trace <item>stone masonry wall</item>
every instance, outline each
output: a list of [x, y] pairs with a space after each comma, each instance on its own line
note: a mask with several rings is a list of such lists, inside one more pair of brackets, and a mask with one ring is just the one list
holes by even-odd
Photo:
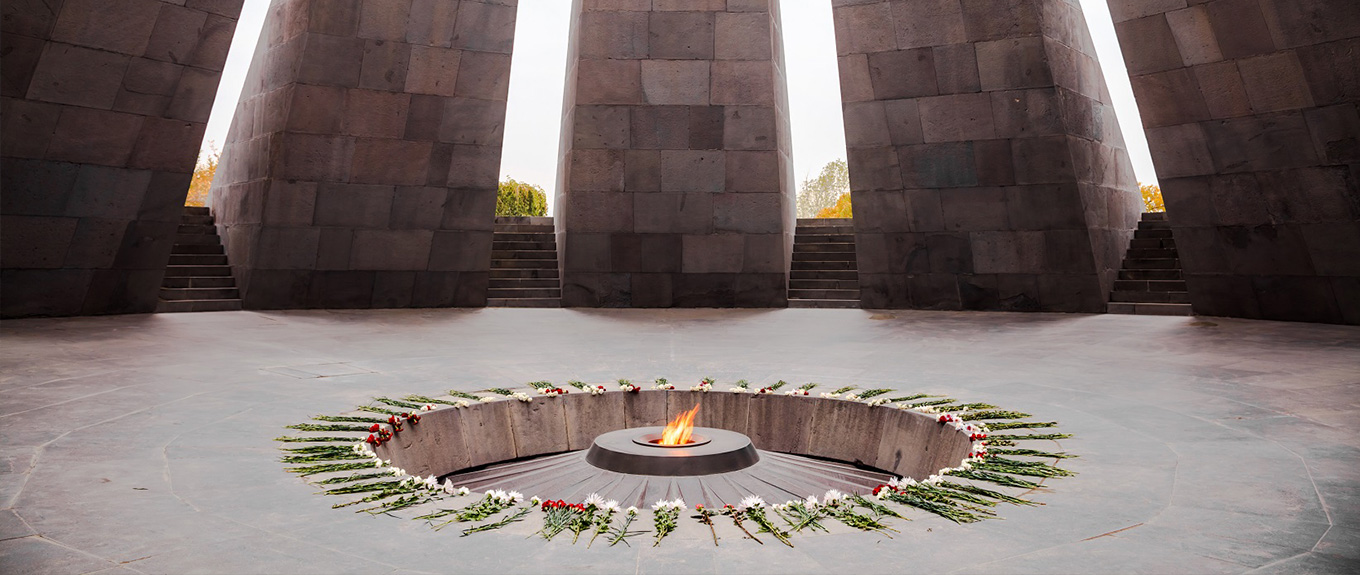
[[1201, 314], [1285, 320], [1360, 324], [1360, 103], [1360, 5], [1353, 0], [1110, 0], [1110, 6], [1147, 133], [1194, 309]]
[[517, 0], [273, 0], [210, 198], [247, 308], [370, 308], [473, 306], [485, 305]]
[[563, 305], [594, 307], [782, 307], [787, 302], [787, 276], [792, 243], [794, 207], [785, 98], [782, 91], [782, 59], [771, 0], [583, 0], [575, 10], [563, 142], [563, 162], [556, 215], [563, 260]]
[[863, 306], [869, 308], [968, 309], [1102, 312], [1140, 209], [1132, 170], [1080, 7], [1076, 0], [833, 0]]
[[197, 154], [241, 8], [242, 0], [7, 0], [0, 5], [0, 113], [3, 117], [0, 151], [0, 282], [0, 317], [152, 312], [172, 246]]

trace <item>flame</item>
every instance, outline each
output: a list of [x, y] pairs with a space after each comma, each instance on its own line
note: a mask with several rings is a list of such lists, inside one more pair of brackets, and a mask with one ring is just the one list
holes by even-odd
[[673, 446], [684, 445], [690, 443], [693, 430], [693, 423], [700, 405], [697, 405], [692, 409], [677, 415], [663, 430], [662, 437], [658, 443], [660, 445]]

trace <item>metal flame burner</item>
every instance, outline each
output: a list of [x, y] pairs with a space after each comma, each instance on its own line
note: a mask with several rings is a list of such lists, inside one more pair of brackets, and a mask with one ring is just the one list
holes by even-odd
[[749, 438], [743, 434], [721, 429], [696, 427], [690, 443], [678, 446], [664, 446], [657, 443], [663, 427], [641, 427], [614, 431], [597, 436], [586, 456], [586, 462], [595, 467], [620, 473], [659, 476], [693, 476], [719, 474], [744, 469], [757, 463], [760, 458]]

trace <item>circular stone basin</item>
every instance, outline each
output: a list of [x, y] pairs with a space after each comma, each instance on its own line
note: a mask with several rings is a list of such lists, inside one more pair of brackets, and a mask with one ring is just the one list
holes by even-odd
[[678, 446], [664, 446], [654, 442], [660, 438], [662, 427], [643, 427], [618, 430], [598, 435], [584, 459], [592, 466], [610, 471], [638, 475], [665, 476], [694, 476], [720, 474], [744, 469], [757, 463], [760, 459], [752, 442], [746, 435], [732, 431], [712, 428], [695, 428], [691, 443]]

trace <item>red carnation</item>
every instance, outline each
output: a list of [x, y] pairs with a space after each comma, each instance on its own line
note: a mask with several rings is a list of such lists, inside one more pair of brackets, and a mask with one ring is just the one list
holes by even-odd
[[376, 444], [378, 442], [377, 441], [374, 435], [370, 434], [366, 439], [366, 443], [372, 444]]
[[380, 430], [380, 425], [376, 423], [375, 423], [370, 426], [369, 430], [372, 432], [376, 432]]

